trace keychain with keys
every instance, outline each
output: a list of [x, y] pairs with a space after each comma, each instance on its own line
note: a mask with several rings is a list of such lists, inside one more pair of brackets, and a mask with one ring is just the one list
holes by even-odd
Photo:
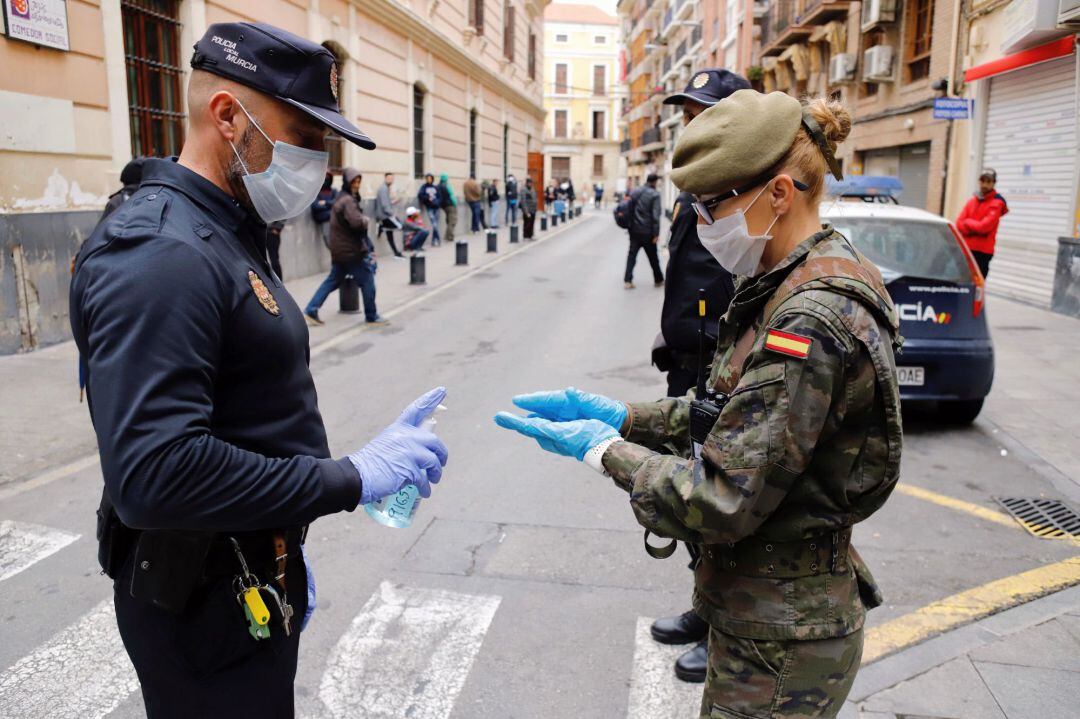
[[[236, 540], [230, 537], [231, 542], [242, 569], [242, 573], [234, 578], [234, 586], [237, 601], [243, 608], [249, 632], [255, 640], [269, 639], [270, 635], [269, 623], [271, 614], [263, 595], [264, 590], [269, 589], [266, 585], [262, 585], [256, 576], [250, 572], [249, 568]], [[276, 592], [273, 597], [276, 601]]]
[[280, 621], [287, 637], [291, 635], [291, 618], [293, 614], [293, 610], [282, 595], [271, 585], [261, 585], [259, 590], [273, 614], [274, 621]]

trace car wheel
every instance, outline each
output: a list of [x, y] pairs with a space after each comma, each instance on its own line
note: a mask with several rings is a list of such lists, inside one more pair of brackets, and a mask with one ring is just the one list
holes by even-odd
[[939, 402], [939, 408], [940, 416], [944, 421], [954, 424], [969, 424], [974, 421], [982, 409], [984, 402], [984, 398], [975, 400]]

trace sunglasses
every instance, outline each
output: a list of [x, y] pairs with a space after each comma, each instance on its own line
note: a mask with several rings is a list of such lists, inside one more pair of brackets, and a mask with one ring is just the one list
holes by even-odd
[[[717, 196], [704, 201], [699, 200], [694, 202], [692, 206], [699, 218], [707, 225], [713, 224], [712, 208], [727, 200], [745, 194], [758, 187], [766, 180], [759, 178], [750, 183], [728, 191]], [[799, 181], [792, 179], [795, 188], [799, 191], [807, 191], [809, 186]]]

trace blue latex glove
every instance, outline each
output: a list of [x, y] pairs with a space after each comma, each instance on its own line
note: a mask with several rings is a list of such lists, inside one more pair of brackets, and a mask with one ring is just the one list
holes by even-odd
[[385, 429], [366, 446], [348, 457], [360, 475], [362, 483], [361, 503], [366, 504], [397, 493], [405, 486], [411, 484], [417, 487], [421, 497], [429, 497], [431, 493], [430, 485], [439, 481], [448, 457], [447, 448], [437, 436], [419, 427], [444, 399], [446, 394], [445, 388], [440, 387], [430, 391], [416, 400], [405, 409], [396, 421]]
[[301, 545], [302, 558], [305, 565], [307, 583], [307, 607], [301, 625], [301, 633], [305, 629], [317, 606], [316, 586], [310, 560], [306, 554], [306, 549]]
[[541, 418], [557, 421], [565, 421], [581, 419], [594, 419], [602, 421], [619, 431], [628, 416], [627, 406], [621, 402], [596, 394], [585, 392], [570, 387], [564, 390], [538, 392], [515, 396], [512, 401], [516, 406]]
[[602, 421], [594, 419], [583, 419], [557, 422], [535, 417], [523, 417], [506, 412], [500, 412], [495, 417], [496, 424], [504, 428], [516, 431], [526, 436], [534, 438], [543, 449], [564, 456], [574, 457], [581, 462], [589, 450], [607, 439], [620, 436], [618, 431]]

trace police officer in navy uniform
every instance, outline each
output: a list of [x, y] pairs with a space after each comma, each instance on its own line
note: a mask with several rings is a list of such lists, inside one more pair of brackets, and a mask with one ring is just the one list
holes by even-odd
[[[697, 232], [697, 220], [692, 208], [695, 197], [683, 191], [673, 207], [664, 303], [661, 316], [661, 329], [653, 348], [653, 363], [667, 374], [669, 396], [683, 397], [697, 381], [699, 337], [698, 292], [702, 288], [706, 289], [706, 349], [715, 347], [717, 322], [726, 311], [734, 293], [733, 278], [700, 243]], [[704, 682], [707, 668], [707, 624], [691, 609], [678, 616], [662, 618], [654, 622], [650, 632], [656, 641], [669, 644], [696, 644], [676, 660], [675, 672], [683, 681]], [[694, 74], [683, 92], [667, 97], [663, 104], [681, 105], [683, 109], [683, 126], [687, 125], [700, 113], [738, 90], [752, 87], [746, 79], [725, 69], [705, 69]]]
[[340, 113], [335, 58], [322, 46], [262, 23], [213, 24], [195, 46], [188, 92], [190, 127], [180, 158], [146, 160], [140, 189], [97, 228], [79, 252], [71, 288], [71, 322], [85, 374], [105, 485], [98, 519], [99, 559], [113, 582], [119, 632], [137, 672], [149, 717], [292, 716], [299, 635], [313, 608], [314, 582], [301, 549], [307, 525], [319, 517], [392, 495], [411, 483], [426, 497], [446, 462], [446, 446], [420, 426], [446, 393], [439, 387], [418, 399], [368, 445], [342, 459], [331, 458], [310, 370], [307, 326], [300, 310], [266, 260], [266, 225], [306, 212], [322, 185], [328, 163], [323, 141], [329, 130], [368, 150], [376, 145]]

